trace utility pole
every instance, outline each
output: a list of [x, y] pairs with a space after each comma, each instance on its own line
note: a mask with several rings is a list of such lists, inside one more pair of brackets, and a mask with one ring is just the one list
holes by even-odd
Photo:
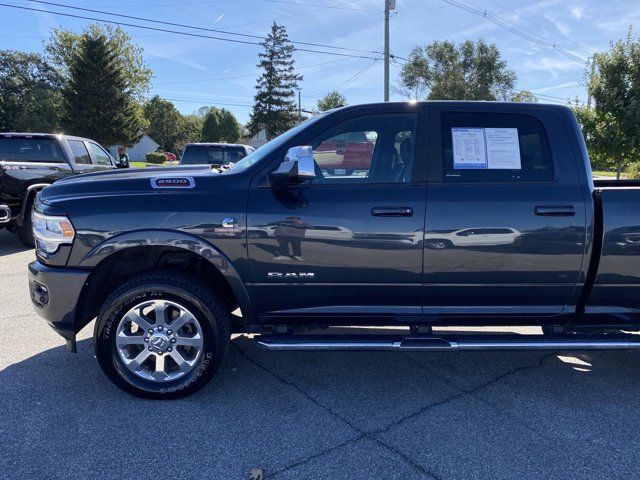
[[592, 58], [592, 61], [590, 70], [589, 83], [587, 87], [588, 91], [587, 104], [587, 108], [591, 108], [591, 102], [592, 98], [591, 93], [591, 88], [595, 72], [596, 57], [596, 53], [595, 52]]
[[300, 123], [302, 120], [301, 98], [301, 90], [302, 89], [298, 88], [298, 119]]
[[390, 58], [389, 49], [389, 25], [390, 5], [393, 0], [385, 0], [384, 21], [384, 101], [387, 102], [389, 101], [389, 62]]

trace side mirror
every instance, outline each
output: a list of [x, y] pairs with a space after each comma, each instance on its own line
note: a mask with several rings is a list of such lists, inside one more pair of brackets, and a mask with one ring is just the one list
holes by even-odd
[[288, 150], [284, 160], [276, 170], [272, 172], [270, 176], [272, 185], [277, 186], [294, 183], [300, 183], [308, 180], [312, 180], [316, 177], [315, 170], [315, 164], [312, 147], [308, 146], [296, 146]]

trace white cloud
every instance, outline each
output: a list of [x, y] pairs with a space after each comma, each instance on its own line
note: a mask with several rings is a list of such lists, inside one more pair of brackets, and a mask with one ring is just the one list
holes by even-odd
[[541, 88], [537, 88], [536, 91], [538, 93], [542, 93], [555, 90], [564, 89], [568, 87], [573, 87], [577, 86], [581, 83], [580, 82], [574, 81], [570, 82], [567, 82], [555, 85], [553, 85]]
[[548, 20], [562, 35], [567, 36], [571, 33], [570, 27], [564, 22], [554, 15], [549, 14], [545, 14], [544, 18]]
[[550, 57], [546, 56], [540, 58], [532, 59], [528, 59], [516, 70], [530, 72], [547, 72], [556, 77], [559, 73], [570, 72], [575, 72], [584, 70], [585, 66], [563, 57]]
[[584, 11], [583, 7], [577, 5], [569, 8], [569, 11], [573, 18], [577, 19], [581, 19], [584, 15]]

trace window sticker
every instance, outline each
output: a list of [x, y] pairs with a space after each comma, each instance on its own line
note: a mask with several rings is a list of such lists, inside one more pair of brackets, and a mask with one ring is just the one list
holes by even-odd
[[454, 169], [487, 169], [486, 143], [484, 129], [482, 128], [467, 128], [451, 127], [454, 159]]
[[518, 132], [517, 128], [471, 128], [451, 127], [454, 159], [454, 169], [502, 169], [521, 170], [521, 161]]
[[486, 141], [487, 163], [488, 169], [504, 169], [521, 170], [521, 158], [519, 146], [519, 138], [517, 128], [484, 128]]

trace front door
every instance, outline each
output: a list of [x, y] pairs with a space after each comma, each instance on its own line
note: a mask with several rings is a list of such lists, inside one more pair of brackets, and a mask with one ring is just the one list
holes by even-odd
[[362, 115], [331, 123], [324, 131], [305, 142], [313, 147], [316, 164], [316, 179], [306, 184], [279, 189], [254, 187], [250, 193], [247, 229], [252, 294], [258, 314], [322, 315], [377, 314], [415, 314], [421, 312], [422, 246], [426, 185], [414, 182], [417, 160], [423, 151], [420, 143], [416, 146], [418, 114], [398, 112]]
[[496, 113], [496, 108], [469, 112], [468, 108], [433, 106], [431, 122], [434, 126], [426, 214], [424, 252], [424, 312], [432, 315], [463, 314], [547, 315], [560, 313], [573, 302], [583, 265], [587, 232], [586, 223], [585, 180], [581, 179], [580, 172], [560, 118], [552, 113], [539, 113], [542, 117], [531, 115], [532, 109], [522, 113]]

